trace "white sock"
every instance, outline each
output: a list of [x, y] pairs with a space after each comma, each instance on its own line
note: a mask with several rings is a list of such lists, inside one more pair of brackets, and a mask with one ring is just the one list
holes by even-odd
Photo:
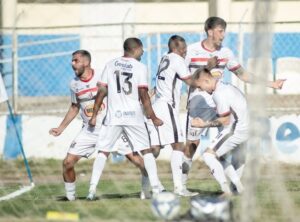
[[208, 166], [210, 168], [211, 172], [217, 181], [220, 185], [223, 192], [227, 193], [231, 193], [226, 178], [222, 164], [219, 162], [213, 154], [204, 152], [206, 153], [203, 154], [203, 158], [205, 162]]
[[183, 187], [182, 182], [182, 173], [183, 155], [183, 151], [173, 150], [171, 156], [171, 165], [173, 180], [174, 186], [174, 190], [182, 190]]
[[75, 182], [70, 182], [72, 183], [66, 182], [65, 181], [65, 186], [66, 196], [68, 199], [69, 200], [75, 200], [76, 185]]
[[142, 175], [141, 183], [142, 187], [142, 190], [145, 191], [149, 191], [151, 184], [150, 186], [150, 182], [148, 176], [146, 176]]
[[90, 182], [90, 187], [89, 192], [92, 193], [96, 194], [96, 188], [99, 182], [101, 176], [107, 159], [106, 155], [100, 152], [101, 153], [98, 153], [94, 161], [93, 166], [92, 174]]
[[187, 157], [184, 154], [183, 158], [183, 162], [182, 171], [183, 172], [182, 176], [182, 180], [183, 188], [186, 189], [187, 179], [188, 181], [188, 175], [192, 165], [192, 159]]
[[157, 168], [155, 159], [152, 153], [148, 153], [144, 155], [143, 154], [145, 168], [148, 174], [148, 176], [152, 189], [153, 192], [157, 193], [159, 192], [158, 187], [158, 181], [159, 181], [157, 173]]
[[236, 171], [233, 167], [234, 166], [230, 165], [228, 166], [227, 166], [225, 170], [225, 174], [228, 176], [232, 183], [236, 186], [238, 193], [242, 193], [242, 192], [244, 189], [239, 177]]
[[236, 168], [236, 172], [240, 179], [241, 179], [243, 172], [245, 164], [242, 164], [237, 170]]

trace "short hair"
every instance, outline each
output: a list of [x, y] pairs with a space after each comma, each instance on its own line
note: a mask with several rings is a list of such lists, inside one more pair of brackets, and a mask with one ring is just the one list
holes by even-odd
[[208, 31], [208, 30], [216, 28], [217, 26], [221, 26], [222, 28], [226, 29], [227, 24], [225, 20], [219, 17], [209, 17], [205, 22], [205, 27], [204, 27], [206, 34]]
[[200, 68], [196, 70], [193, 75], [193, 79], [196, 80], [200, 78], [200, 77], [204, 75], [209, 75], [207, 76], [213, 77], [209, 69], [206, 68], [202, 69]]
[[179, 45], [179, 42], [185, 42], [185, 39], [182, 37], [178, 35], [172, 35], [169, 40], [168, 43], [169, 53], [173, 51], [171, 50], [175, 47], [176, 49]]
[[76, 50], [76, 51], [72, 53], [72, 57], [73, 56], [77, 54], [81, 54], [80, 55], [87, 58], [90, 64], [91, 62], [91, 54], [86, 50]]
[[124, 42], [123, 47], [124, 51], [129, 53], [133, 52], [133, 50], [139, 47], [143, 46], [142, 41], [140, 39], [133, 37], [129, 38], [127, 38]]

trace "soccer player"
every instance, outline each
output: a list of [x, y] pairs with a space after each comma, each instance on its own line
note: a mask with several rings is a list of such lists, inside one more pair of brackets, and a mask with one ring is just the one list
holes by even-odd
[[[83, 126], [81, 130], [73, 141], [63, 162], [63, 177], [65, 184], [66, 195], [67, 199], [71, 201], [75, 200], [75, 188], [76, 190], [75, 182], [76, 178], [74, 166], [82, 157], [88, 158], [94, 151], [98, 136], [102, 123], [104, 115], [103, 111], [105, 108], [105, 104], [103, 103], [97, 117], [97, 123], [95, 128], [91, 128], [88, 126], [88, 122], [92, 115], [95, 97], [98, 89], [97, 84], [99, 77], [90, 66], [91, 60], [91, 56], [89, 52], [85, 50], [77, 50], [72, 55], [72, 67], [76, 76], [70, 83], [71, 99], [71, 104], [69, 109], [59, 127], [50, 129], [49, 133], [54, 136], [59, 136], [77, 115], [79, 111], [83, 122]], [[123, 137], [121, 137], [115, 147], [120, 147], [117, 151], [125, 156], [137, 166], [139, 167], [143, 175], [143, 181], [147, 181], [147, 174], [144, 168], [143, 160], [140, 156], [133, 153], [129, 145]]]
[[100, 178], [102, 170], [104, 166], [103, 158], [103, 154], [107, 155], [111, 152], [114, 145], [119, 136], [123, 133], [127, 137], [129, 142], [132, 146], [134, 151], [140, 152], [143, 156], [145, 166], [153, 193], [155, 194], [159, 192], [157, 170], [155, 159], [150, 148], [150, 142], [147, 127], [144, 121], [144, 114], [140, 102], [142, 103], [147, 118], [151, 119], [156, 127], [163, 124], [162, 120], [157, 118], [152, 108], [148, 93], [148, 85], [147, 80], [148, 76], [146, 67], [140, 61], [143, 51], [143, 46], [141, 40], [137, 38], [127, 38], [123, 44], [124, 56], [112, 60], [106, 64], [100, 82], [100, 86], [96, 97], [94, 109], [92, 117], [89, 122], [91, 127], [96, 126], [96, 119], [98, 111], [102, 104], [103, 100], [107, 95], [107, 111], [103, 125], [100, 131], [96, 148], [99, 152], [94, 163], [90, 185], [88, 199], [94, 199], [97, 184]]
[[184, 139], [183, 133], [180, 126], [179, 108], [182, 81], [189, 85], [191, 84], [191, 75], [185, 63], [186, 52], [187, 48], [185, 40], [180, 36], [174, 35], [170, 37], [168, 44], [169, 50], [168, 54], [162, 57], [156, 77], [155, 97], [152, 105], [155, 113], [160, 118], [164, 120], [164, 124], [162, 126], [156, 127], [148, 120], [148, 127], [150, 134], [151, 148], [156, 151], [154, 153], [157, 157], [161, 147], [163, 147], [170, 144], [173, 150], [171, 157], [171, 165], [174, 187], [174, 193], [183, 196], [192, 196], [198, 194], [190, 192], [182, 187], [182, 165], [183, 163]]
[[227, 175], [236, 187], [239, 194], [243, 191], [243, 186], [237, 173], [231, 163], [232, 155], [232, 151], [242, 144], [245, 143], [248, 138], [249, 117], [246, 99], [241, 91], [237, 88], [230, 84], [226, 84], [214, 77], [210, 71], [206, 69], [196, 71], [194, 76], [195, 80], [195, 85], [212, 96], [214, 103], [215, 101], [218, 118], [210, 121], [206, 121], [198, 117], [191, 120], [191, 125], [196, 128], [219, 127], [224, 127], [204, 152], [203, 157], [204, 161], [209, 167], [213, 175], [220, 185], [222, 190], [226, 194], [231, 194], [231, 192], [226, 177]]
[[[252, 83], [258, 82], [261, 80], [255, 78], [243, 68], [235, 58], [232, 51], [228, 48], [221, 45], [225, 37], [226, 23], [222, 18], [216, 17], [210, 17], [206, 20], [204, 29], [208, 37], [201, 42], [197, 42], [188, 46], [187, 51], [186, 61], [192, 74], [198, 69], [202, 69], [207, 65], [207, 61], [212, 57], [216, 57], [218, 61], [217, 65], [211, 69], [211, 73], [215, 78], [222, 79], [224, 70], [226, 68], [233, 73], [240, 79], [245, 82]], [[191, 126], [191, 119], [198, 117], [205, 120], [211, 120], [216, 118], [215, 105], [211, 95], [201, 89], [190, 87], [188, 101], [188, 107], [186, 136], [187, 138], [186, 142], [183, 169], [183, 183], [185, 187], [186, 185], [189, 171], [192, 164], [192, 158], [200, 142], [200, 135], [205, 133], [205, 128], [195, 128]], [[276, 89], [281, 89], [285, 80], [281, 79], [275, 80], [277, 81], [268, 82], [268, 87]]]

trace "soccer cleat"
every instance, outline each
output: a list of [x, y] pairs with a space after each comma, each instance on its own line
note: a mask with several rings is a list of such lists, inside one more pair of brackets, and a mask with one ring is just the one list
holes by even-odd
[[182, 190], [176, 189], [175, 188], [174, 192], [176, 195], [186, 197], [191, 197], [195, 196], [199, 194], [198, 192], [191, 192], [186, 189], [180, 189]]
[[95, 193], [91, 192], [90, 192], [86, 198], [86, 200], [91, 201], [95, 201], [96, 200], [96, 196]]
[[151, 199], [152, 196], [150, 191], [146, 191], [142, 190], [140, 194], [140, 199], [142, 200], [147, 199]]
[[76, 199], [75, 195], [66, 195], [67, 200], [70, 201], [75, 201]]

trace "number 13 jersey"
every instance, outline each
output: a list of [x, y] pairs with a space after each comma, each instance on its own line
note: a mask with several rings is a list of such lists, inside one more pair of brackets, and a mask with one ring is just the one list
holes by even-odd
[[147, 75], [147, 70], [145, 65], [133, 58], [124, 57], [120, 57], [107, 63], [102, 74], [101, 80], [99, 81], [100, 85], [107, 87], [108, 91], [107, 96], [107, 113], [104, 124], [107, 125], [144, 125], [144, 117], [139, 98], [138, 88], [148, 88]]

